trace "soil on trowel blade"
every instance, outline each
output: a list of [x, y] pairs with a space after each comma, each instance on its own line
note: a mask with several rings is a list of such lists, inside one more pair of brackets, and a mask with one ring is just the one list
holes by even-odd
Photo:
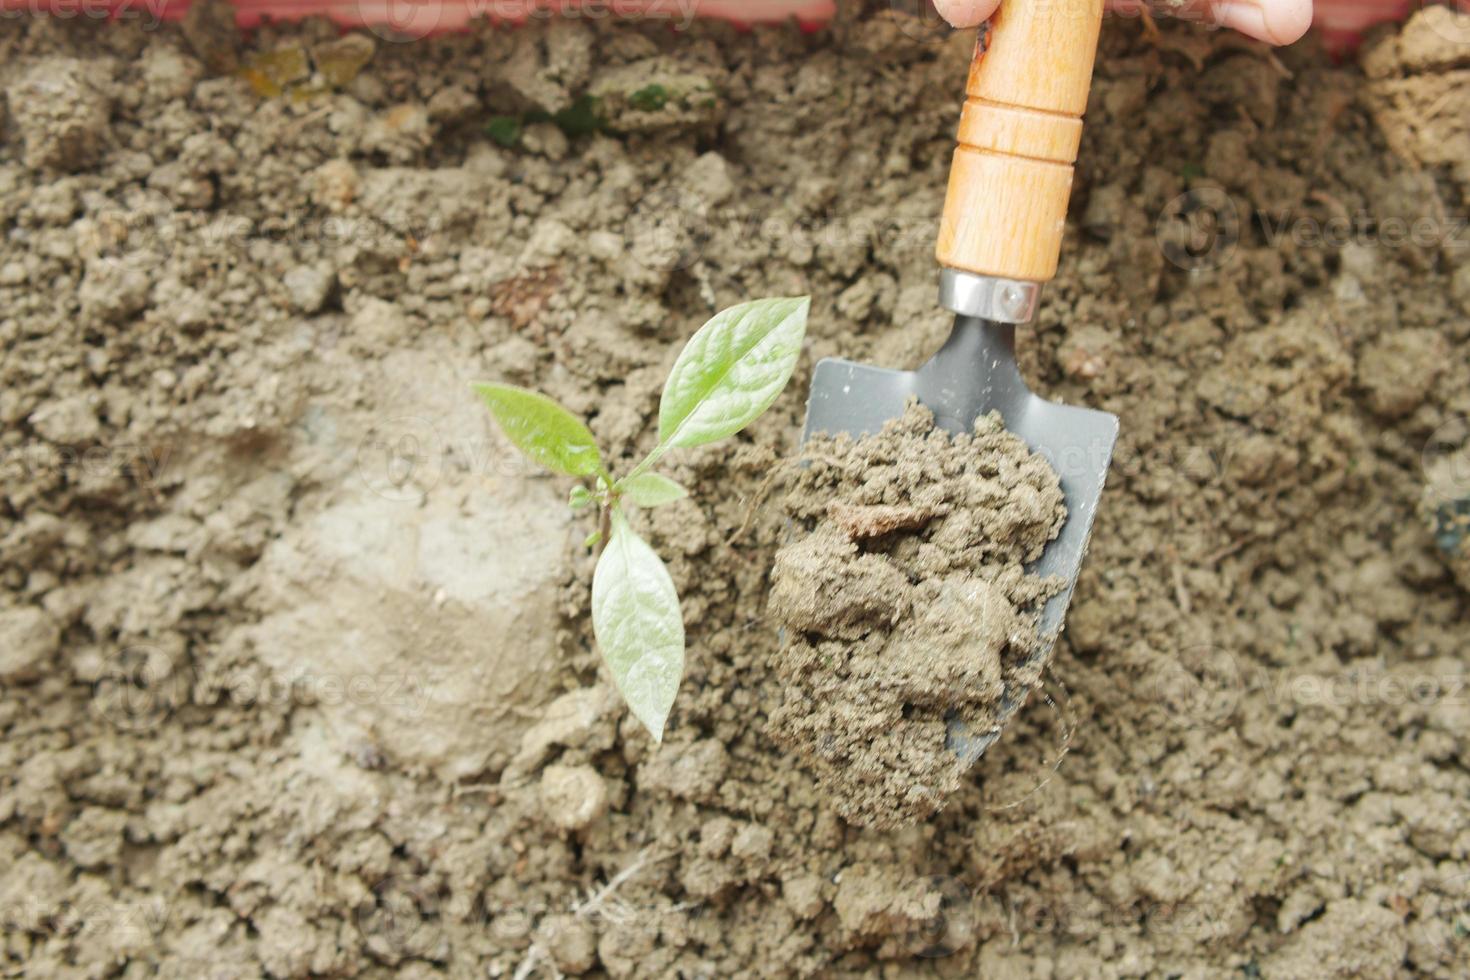
[[999, 725], [1002, 697], [1019, 698], [1037, 683], [1051, 648], [1038, 635], [1039, 608], [1063, 583], [1025, 573], [1065, 523], [1066, 509], [1056, 472], [991, 414], [976, 421], [974, 432], [952, 436], [937, 428], [931, 411], [912, 401], [903, 416], [867, 438], [817, 436], [804, 447], [803, 468], [786, 500], [786, 510], [808, 534], [778, 551], [772, 575], [770, 614], [791, 632], [778, 668], [785, 685], [783, 702], [769, 720], [774, 737], [809, 763], [840, 814], [854, 824], [891, 828], [915, 822], [940, 809], [966, 773], [947, 741], [948, 722], [956, 720], [981, 733]]

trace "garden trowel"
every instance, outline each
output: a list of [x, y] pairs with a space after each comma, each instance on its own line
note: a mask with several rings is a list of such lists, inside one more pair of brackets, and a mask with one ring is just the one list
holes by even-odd
[[[1041, 610], [1041, 642], [1031, 657], [1045, 659], [1059, 634], [1087, 545], [1119, 427], [1115, 415], [1050, 402], [1029, 391], [1015, 362], [1015, 331], [1035, 316], [1042, 284], [1055, 276], [1105, 0], [1005, 0], [977, 42], [938, 240], [941, 305], [957, 314], [952, 334], [940, 351], [917, 371], [897, 371], [829, 358], [815, 368], [803, 439], [820, 432], [868, 435], [902, 414], [911, 395], [933, 411], [941, 427], [954, 432], [970, 431], [976, 418], [997, 410], [1008, 428], [1051, 462], [1059, 475], [1068, 510], [1066, 524], [1029, 571], [1059, 578], [1066, 584]], [[949, 723], [948, 743], [967, 766], [980, 756], [1031, 692], [1006, 688], [994, 725], [979, 731], [954, 718]]]

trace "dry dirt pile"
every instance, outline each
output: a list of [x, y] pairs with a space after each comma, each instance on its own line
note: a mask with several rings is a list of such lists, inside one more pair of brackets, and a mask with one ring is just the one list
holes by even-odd
[[883, 8], [814, 35], [566, 20], [405, 46], [313, 25], [262, 32], [241, 48], [219, 31], [9, 19], [0, 35], [0, 684], [0, 959], [8, 972], [101, 976], [511, 976], [520, 967], [652, 976], [870, 975], [878, 966], [956, 975], [1454, 976], [1465, 962], [1470, 880], [1466, 598], [1416, 511], [1426, 490], [1425, 458], [1470, 412], [1470, 250], [1466, 250], [1465, 47], [1437, 43], [1462, 23], [1432, 9], [1368, 47], [1361, 65], [1332, 66], [1309, 46], [1273, 54], [1226, 36], [1113, 20], [1105, 33], [1061, 272], [1019, 354], [1034, 389], [1119, 414], [1123, 438], [1051, 682], [931, 822], [891, 833], [855, 829], [765, 727], [783, 700], [767, 576], [786, 533], [770, 474], [795, 453], [805, 376], [738, 445], [681, 455], [673, 475], [696, 492], [640, 527], [670, 562], [689, 624], [690, 669], [664, 745], [655, 748], [601, 682], [585, 609], [592, 567], [558, 481], [527, 471], [469, 394], [471, 378], [534, 385], [582, 413], [616, 457], [649, 449], [661, 380], [683, 339], [716, 310], [757, 295], [814, 295], [809, 352], [912, 368], [947, 332], [931, 257], [970, 42], [917, 28]]
[[788, 686], [769, 723], [775, 740], [810, 766], [839, 814], [854, 825], [896, 828], [929, 816], [959, 787], [966, 771], [949, 745], [948, 724], [959, 723], [978, 736], [1000, 725], [1002, 700], [1024, 701], [1049, 661], [1050, 647], [1038, 637], [1039, 608], [1062, 584], [1026, 574], [1067, 518], [1057, 474], [1004, 427], [998, 415], [977, 420], [974, 433], [952, 437], [935, 427], [934, 413], [913, 402], [904, 415], [868, 438], [815, 436], [801, 451], [802, 467], [786, 497], [785, 509], [808, 534], [778, 551], [772, 571], [768, 613], [792, 634], [779, 655], [778, 671]]

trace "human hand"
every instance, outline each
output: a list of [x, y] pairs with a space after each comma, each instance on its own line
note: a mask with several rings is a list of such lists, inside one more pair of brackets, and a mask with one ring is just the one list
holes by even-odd
[[[1300, 38], [1312, 24], [1313, 0], [1196, 0], [1185, 9], [1207, 9], [1212, 23], [1232, 28], [1251, 37], [1276, 45], [1290, 44]], [[1000, 0], [934, 0], [935, 7], [943, 17], [956, 27], [973, 27], [990, 18], [999, 5]], [[1108, 7], [1122, 13], [1136, 13], [1146, 0], [1108, 0]]]

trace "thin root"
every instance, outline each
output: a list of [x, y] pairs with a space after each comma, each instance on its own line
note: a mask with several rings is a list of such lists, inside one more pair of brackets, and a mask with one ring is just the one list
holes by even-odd
[[725, 547], [731, 547], [747, 533], [753, 525], [757, 511], [764, 502], [778, 476], [782, 474], [787, 466], [784, 462], [775, 466], [762, 482], [748, 504], [740, 526], [725, 540]]

